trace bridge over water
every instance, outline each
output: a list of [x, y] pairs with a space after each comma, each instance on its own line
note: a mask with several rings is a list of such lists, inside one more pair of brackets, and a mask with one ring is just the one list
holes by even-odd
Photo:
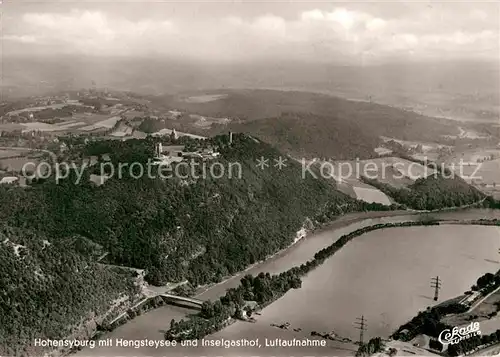
[[187, 297], [169, 294], [167, 293], [161, 293], [157, 295], [162, 297], [168, 301], [182, 303], [189, 303], [201, 307], [204, 301], [198, 299]]

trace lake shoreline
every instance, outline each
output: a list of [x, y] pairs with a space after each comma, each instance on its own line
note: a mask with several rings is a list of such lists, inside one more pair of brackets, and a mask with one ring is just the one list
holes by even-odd
[[[330, 245], [318, 251], [312, 260], [309, 260], [300, 266], [295, 266], [287, 270], [286, 272], [297, 270], [296, 274], [301, 279], [305, 278], [313, 271], [323, 265], [326, 261], [334, 256], [337, 252], [341, 250], [349, 243], [359, 237], [374, 231], [384, 230], [390, 228], [415, 227], [429, 227], [450, 224], [454, 224], [490, 226], [499, 226], [499, 219], [473, 219], [465, 220], [443, 219], [419, 220], [411, 219], [406, 221], [395, 223], [380, 223], [363, 227], [341, 236]], [[266, 301], [253, 311], [261, 311], [264, 307], [268, 306], [277, 301], [287, 293], [296, 288], [290, 288], [287, 290], [279, 293], [268, 301]], [[220, 331], [226, 327], [226, 324], [222, 324], [206, 335], [202, 334], [202, 338]], [[232, 323], [238, 319], [230, 316], [229, 320]]]
[[[426, 212], [405, 211], [402, 210], [398, 211], [390, 211], [362, 212], [350, 213], [340, 217], [336, 220], [320, 226], [312, 230], [312, 234], [308, 235], [294, 244], [290, 247], [276, 253], [270, 258], [253, 266], [260, 266], [267, 262], [276, 260], [293, 252], [295, 254], [297, 249], [305, 242], [315, 238], [322, 233], [347, 227], [363, 221], [367, 221], [368, 226], [376, 225], [378, 221], [370, 222], [372, 220], [395, 217], [404, 217], [410, 220], [416, 220], [421, 214], [426, 215]], [[498, 210], [488, 209], [472, 209], [471, 208], [452, 211], [442, 212], [432, 212], [433, 216], [442, 216], [437, 219], [444, 223], [460, 224], [460, 222], [470, 225], [472, 221], [478, 221], [482, 218], [492, 219], [493, 217], [497, 219], [500, 217]], [[209, 291], [240, 276], [241, 277], [253, 267], [248, 268], [232, 277], [226, 279], [222, 282], [203, 289], [203, 292]], [[280, 299], [277, 299], [265, 305], [267, 307]], [[99, 337], [106, 338], [108, 334], [108, 331]], [[126, 321], [125, 325], [134, 320]], [[352, 233], [348, 231], [345, 235]], [[359, 230], [356, 227], [353, 231]], [[299, 252], [303, 252], [303, 247]], [[224, 291], [228, 290], [225, 287]], [[220, 293], [214, 292], [218, 295]]]
[[288, 246], [249, 266], [245, 269], [233, 275], [225, 277], [221, 282], [208, 284], [197, 287], [193, 297], [198, 297], [216, 287], [224, 284], [235, 278], [244, 276], [245, 273], [252, 269], [257, 267], [262, 264], [270, 262], [281, 257], [286, 254], [288, 250], [299, 244], [306, 239], [313, 239], [317, 235], [333, 229], [337, 229], [344, 228], [350, 225], [364, 220], [371, 219], [383, 218], [387, 217], [410, 216], [426, 213], [427, 212], [423, 212], [404, 210], [397, 210], [393, 211], [379, 211], [357, 212], [349, 213], [339, 217], [339, 218], [321, 225], [312, 229], [309, 234], [305, 237], [289, 244]]

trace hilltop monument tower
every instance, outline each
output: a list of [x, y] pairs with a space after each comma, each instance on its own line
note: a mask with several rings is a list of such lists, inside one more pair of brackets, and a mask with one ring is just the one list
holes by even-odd
[[157, 143], [156, 146], [156, 157], [160, 158], [162, 155], [163, 150], [162, 145], [161, 143]]

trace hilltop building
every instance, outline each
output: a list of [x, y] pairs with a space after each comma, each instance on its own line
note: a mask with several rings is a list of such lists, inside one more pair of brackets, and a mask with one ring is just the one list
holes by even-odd
[[176, 140], [178, 139], [178, 135], [175, 129], [176, 128], [174, 128], [171, 133], [170, 136], [172, 140]]
[[19, 178], [14, 176], [7, 176], [9, 177], [4, 177], [0, 180], [0, 184], [13, 184], [17, 182], [18, 182]]
[[[157, 143], [155, 147], [155, 156], [153, 159], [153, 164], [161, 165], [169, 165], [174, 162], [179, 162], [183, 160], [183, 146], [169, 146], [163, 147], [162, 143]], [[167, 151], [167, 155], [163, 154]]]

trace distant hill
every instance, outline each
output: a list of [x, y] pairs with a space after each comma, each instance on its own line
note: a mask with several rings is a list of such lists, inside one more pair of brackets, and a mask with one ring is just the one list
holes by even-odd
[[248, 132], [298, 158], [304, 157], [309, 158], [338, 159], [364, 158], [378, 156], [374, 150], [379, 144], [380, 140], [375, 136], [368, 133], [359, 125], [355, 122], [341, 120], [334, 116], [328, 117], [302, 113], [284, 113], [275, 118], [262, 119], [234, 125], [231, 129], [240, 132]]
[[159, 96], [152, 99], [153, 105], [168, 107], [212, 117], [230, 117], [233, 121], [227, 126], [214, 126], [211, 133], [215, 133], [225, 130], [248, 132], [276, 145], [280, 149], [292, 153], [306, 153], [312, 155], [323, 155], [333, 158], [372, 158], [380, 136], [393, 137], [404, 140], [438, 142], [443, 140], [443, 136], [458, 132], [454, 123], [447, 120], [427, 117], [408, 111], [369, 102], [353, 101], [322, 94], [291, 91], [261, 90], [220, 90], [207, 93], [227, 94], [224, 98], [204, 103], [191, 103], [178, 96]]
[[458, 177], [447, 177], [440, 172], [437, 172], [424, 178], [419, 178], [412, 184], [407, 187], [397, 188], [385, 183], [373, 179], [363, 178], [365, 182], [376, 187], [391, 197], [398, 203], [403, 204], [410, 208], [421, 210], [436, 210], [451, 207], [460, 207], [470, 205], [480, 201], [486, 197], [483, 193], [468, 184], [462, 179]]
[[27, 57], [12, 57], [6, 52], [2, 58], [3, 96], [40, 94], [51, 90], [89, 87], [93, 79], [98, 86], [151, 94], [167, 93], [172, 94], [184, 91], [232, 88], [267, 88], [279, 90], [293, 90], [326, 93], [344, 98], [363, 100], [371, 99], [375, 102], [411, 109], [433, 116], [441, 116], [498, 122], [498, 101], [500, 90], [498, 78], [500, 70], [498, 61], [448, 61], [392, 63], [369, 66], [341, 66], [329, 63], [304, 63], [289, 61], [238, 63], [208, 63], [203, 57], [197, 62], [179, 58], [165, 58], [150, 56], [131, 58], [104, 58], [88, 56], [53, 56], [31, 55]]

